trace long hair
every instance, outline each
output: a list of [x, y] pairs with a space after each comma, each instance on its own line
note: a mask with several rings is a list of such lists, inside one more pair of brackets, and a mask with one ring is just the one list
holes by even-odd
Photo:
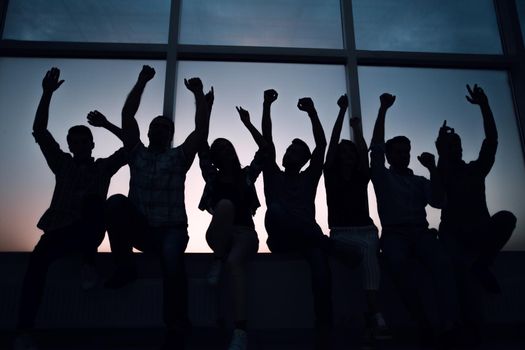
[[220, 149], [222, 147], [227, 147], [231, 149], [233, 153], [234, 157], [234, 163], [233, 165], [235, 173], [240, 172], [241, 168], [240, 162], [238, 156], [234, 147], [232, 143], [228, 139], [222, 138], [216, 138], [212, 143], [210, 147], [210, 157], [213, 164], [217, 169], [221, 170], [224, 164], [221, 158], [221, 154]]

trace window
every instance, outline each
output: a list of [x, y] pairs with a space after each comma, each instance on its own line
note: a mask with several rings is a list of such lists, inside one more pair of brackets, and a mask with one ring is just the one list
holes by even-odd
[[170, 0], [70, 0], [66, 1], [56, 0], [10, 0], [6, 20], [3, 38], [5, 39], [40, 41], [95, 42], [128, 43], [167, 43], [170, 6]]
[[[0, 103], [3, 111], [2, 123], [0, 127], [0, 160], [3, 165], [0, 170], [0, 251], [31, 251], [42, 233], [36, 226], [39, 218], [49, 206], [54, 186], [54, 178], [31, 134], [34, 117], [41, 94], [41, 82], [47, 70], [54, 66], [61, 68], [61, 78], [66, 80], [54, 94], [51, 102], [48, 128], [64, 151], [68, 151], [66, 137], [69, 127], [80, 124], [87, 125], [86, 118], [88, 112], [97, 109], [115, 124], [120, 126], [120, 113], [126, 97], [135, 82], [144, 61], [99, 60], [36, 59], [30, 58], [0, 58]], [[148, 85], [143, 97], [137, 116], [143, 142], [147, 141], [147, 128], [152, 117], [162, 113], [162, 92], [164, 88], [164, 62], [145, 62], [154, 66], [157, 72], [156, 76]], [[122, 145], [121, 141], [106, 130], [90, 127], [94, 136], [95, 147], [93, 157], [107, 157]], [[128, 167], [124, 167], [113, 177], [110, 188], [110, 194], [119, 193], [128, 194], [129, 172]], [[98, 250], [109, 251], [109, 245], [106, 240]]]
[[[249, 110], [256, 126], [260, 127], [262, 96], [264, 89], [276, 88], [281, 94], [273, 109], [278, 158], [282, 157], [285, 145], [296, 135], [314, 146], [309, 123], [295, 107], [297, 98], [312, 95], [328, 137], [337, 113], [336, 99], [346, 91], [351, 102], [352, 115], [363, 116], [365, 136], [368, 142], [377, 111], [379, 94], [388, 89], [399, 96], [390, 121], [402, 120], [397, 130], [394, 124], [387, 125], [387, 132], [406, 133], [414, 142], [413, 165], [416, 172], [424, 174], [414, 157], [424, 148], [434, 150], [433, 142], [443, 119], [450, 120], [465, 139], [466, 161], [474, 158], [481, 140], [479, 114], [463, 100], [465, 82], [484, 85], [495, 109], [500, 135], [497, 163], [486, 181], [490, 210], [509, 209], [518, 216], [518, 228], [506, 249], [525, 250], [525, 217], [516, 198], [522, 198], [525, 187], [518, 177], [523, 178], [523, 122], [525, 83], [520, 75], [525, 69], [522, 43], [509, 42], [509, 53], [502, 49], [501, 38], [510, 41], [525, 28], [525, 0], [515, 0], [521, 26], [513, 21], [512, 5], [489, 0], [153, 0], [8, 0], [0, 3], [0, 66], [0, 103], [3, 113], [0, 146], [0, 251], [30, 250], [41, 233], [34, 225], [49, 203], [54, 183], [53, 178], [30, 134], [31, 126], [40, 95], [42, 75], [53, 65], [61, 68], [65, 83], [52, 100], [50, 129], [64, 148], [67, 128], [73, 124], [84, 123], [88, 110], [99, 109], [119, 125], [122, 105], [143, 64], [154, 65], [157, 77], [148, 85], [137, 116], [145, 143], [147, 127], [152, 117], [161, 114], [173, 115], [176, 124], [175, 144], [180, 144], [193, 128], [194, 103], [192, 95], [184, 88], [183, 78], [200, 76], [207, 87], [214, 85], [216, 94], [210, 139], [224, 135], [232, 140], [244, 165], [250, 160], [256, 146], [238, 120], [234, 106], [241, 105]], [[203, 236], [211, 216], [198, 210], [196, 205], [204, 185], [196, 161], [188, 176], [186, 191], [190, 239], [188, 252], [210, 251]], [[121, 143], [104, 130], [94, 130], [96, 156], [108, 156]], [[110, 193], [128, 193], [128, 168], [113, 178]], [[327, 234], [324, 187], [321, 182], [317, 202], [317, 218]], [[267, 251], [263, 221], [265, 209], [263, 204], [255, 219], [261, 242], [261, 251]], [[377, 223], [376, 204], [371, 190], [370, 211]], [[430, 211], [431, 223], [437, 227], [439, 211]], [[261, 178], [258, 183], [260, 199], [264, 203]], [[106, 241], [101, 249], [106, 252], [109, 248]], [[342, 135], [350, 133], [346, 124]], [[438, 103], [439, 95], [446, 103]], [[504, 165], [512, 168], [507, 174]]]
[[[315, 148], [310, 121], [305, 113], [297, 109], [297, 99], [308, 96], [313, 99], [328, 141], [339, 109], [336, 102], [340, 95], [345, 93], [344, 67], [327, 65], [200, 62], [179, 62], [175, 116], [175, 145], [181, 144], [194, 127], [193, 95], [184, 87], [183, 79], [199, 75], [207, 88], [214, 85], [215, 99], [211, 119], [209, 140], [210, 144], [216, 137], [225, 137], [233, 143], [243, 166], [248, 165], [253, 158], [257, 147], [251, 136], [240, 121], [235, 106], [241, 106], [249, 111], [252, 123], [261, 131], [262, 102], [264, 89], [275, 88], [279, 94], [278, 100], [272, 105], [272, 114], [273, 134], [277, 155], [277, 163], [280, 164], [286, 148], [293, 139], [297, 137], [307, 142], [311, 149]], [[197, 208], [204, 186], [197, 159], [188, 173], [186, 181], [186, 208], [188, 213], [190, 240], [187, 251], [209, 251], [205, 238], [205, 233], [211, 218], [207, 212], [200, 212]], [[259, 252], [268, 252], [264, 224], [265, 206], [262, 174], [256, 184], [258, 194], [262, 207], [258, 209], [254, 219], [260, 242]], [[324, 183], [322, 179], [319, 184], [316, 205], [316, 217], [324, 232], [328, 232]], [[347, 127], [341, 134], [348, 139], [349, 131]]]
[[368, 50], [428, 52], [498, 54], [502, 52], [495, 12], [492, 0], [442, 0], [438, 1], [428, 0], [400, 0], [396, 1], [382, 0], [352, 0], [355, 28], [357, 49]]
[[[525, 209], [522, 204], [525, 193], [523, 182], [525, 169], [507, 73], [503, 71], [488, 71], [466, 70], [359, 67], [362, 111], [365, 117], [363, 125], [365, 137], [371, 135], [379, 106], [379, 97], [384, 91], [396, 95], [396, 102], [387, 115], [385, 130], [385, 139], [404, 134], [411, 140], [412, 149], [410, 166], [416, 174], [428, 177], [428, 171], [419, 164], [416, 157], [424, 151], [437, 155], [434, 144], [439, 128], [445, 120], [462, 137], [463, 159], [467, 162], [477, 159], [484, 136], [482, 117], [478, 107], [465, 100], [466, 91], [465, 84], [477, 84], [483, 87], [489, 99], [498, 129], [499, 141], [495, 164], [486, 180], [486, 192], [489, 211], [493, 214], [500, 210], [510, 210], [518, 217], [516, 233], [507, 245], [507, 249], [521, 249], [525, 239], [519, 234], [525, 225]], [[428, 218], [431, 226], [438, 228], [440, 217], [440, 211], [428, 207]], [[372, 214], [376, 216], [375, 197], [370, 184], [369, 193]], [[377, 216], [374, 221], [379, 224]]]
[[180, 43], [185, 44], [211, 45], [254, 46], [293, 47], [316, 48], [342, 48], [342, 29], [339, 0], [253, 0], [249, 1], [233, 0], [210, 1], [204, 0], [183, 0], [182, 5], [180, 35]]

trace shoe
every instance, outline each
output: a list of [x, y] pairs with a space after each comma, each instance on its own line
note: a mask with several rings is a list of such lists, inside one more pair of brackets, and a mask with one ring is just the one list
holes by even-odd
[[248, 341], [247, 340], [247, 333], [245, 330], [239, 329], [235, 329], [233, 333], [232, 339], [230, 344], [228, 348], [228, 350], [246, 350]]
[[23, 334], [20, 334], [14, 339], [13, 344], [13, 350], [38, 350], [38, 347], [34, 339], [31, 335], [26, 333], [21, 333]]
[[374, 321], [375, 321], [374, 338], [377, 340], [383, 340], [392, 339], [392, 335], [384, 319], [382, 314], [378, 312], [373, 315]]
[[222, 266], [223, 264], [222, 260], [218, 259], [214, 259], [211, 265], [206, 277], [207, 281], [210, 286], [215, 286], [218, 284], [222, 270]]
[[93, 265], [87, 264], [83, 264], [80, 272], [81, 280], [81, 288], [84, 290], [88, 290], [93, 288], [97, 285], [99, 277], [97, 272]]
[[500, 286], [496, 278], [493, 273], [489, 270], [488, 266], [478, 264], [474, 264], [471, 269], [471, 272], [478, 281], [484, 288], [487, 291], [494, 294], [500, 294], [501, 290]]
[[127, 268], [125, 269], [118, 269], [104, 284], [105, 288], [112, 289], [116, 289], [121, 288], [136, 280], [138, 276], [136, 268]]

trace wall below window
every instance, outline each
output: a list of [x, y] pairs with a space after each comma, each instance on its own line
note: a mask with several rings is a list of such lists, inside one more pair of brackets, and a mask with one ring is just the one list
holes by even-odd
[[[46, 292], [37, 323], [40, 328], [149, 328], [162, 326], [161, 308], [162, 304], [160, 269], [157, 258], [137, 253], [140, 278], [136, 282], [120, 290], [107, 290], [100, 286], [84, 292], [80, 287], [80, 261], [74, 258], [61, 259], [50, 270]], [[249, 326], [254, 329], [310, 328], [313, 324], [312, 303], [308, 265], [297, 257], [288, 255], [258, 254], [249, 267]], [[525, 252], [503, 252], [496, 261], [494, 268], [502, 289], [502, 295], [490, 295], [480, 291], [486, 322], [490, 325], [508, 326], [525, 323], [525, 298], [525, 277], [520, 269], [525, 263]], [[190, 316], [195, 327], [214, 327], [218, 318], [226, 319], [226, 324], [231, 324], [231, 317], [227, 279], [223, 279], [222, 287], [217, 290], [210, 288], [204, 280], [211, 258], [210, 254], [187, 254], [186, 259], [189, 278]], [[350, 270], [334, 261], [332, 265], [333, 276], [334, 321], [338, 328], [363, 328], [362, 316], [366, 303], [361, 287], [359, 270]], [[0, 273], [3, 277], [0, 283], [0, 329], [10, 329], [15, 326], [17, 304], [22, 280], [29, 257], [29, 253], [1, 253], [0, 258]], [[388, 275], [384, 273], [380, 294], [380, 298], [387, 321], [392, 328], [404, 328], [412, 326]], [[114, 267], [110, 255], [103, 253], [96, 258], [102, 281], [111, 273]], [[429, 281], [422, 268], [419, 272], [424, 290], [424, 295], [429, 312], [435, 315], [435, 304], [431, 302]]]

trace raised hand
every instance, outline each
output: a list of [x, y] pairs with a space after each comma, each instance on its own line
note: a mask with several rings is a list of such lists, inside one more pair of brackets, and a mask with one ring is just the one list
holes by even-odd
[[277, 99], [278, 95], [278, 93], [273, 89], [269, 89], [265, 91], [264, 92], [264, 103], [268, 103], [271, 104]]
[[212, 106], [214, 102], [214, 92], [213, 85], [210, 90], [205, 94], [205, 98], [209, 108], [212, 107]]
[[147, 82], [152, 79], [155, 75], [155, 71], [152, 67], [147, 65], [143, 65], [142, 69], [139, 75], [139, 81], [143, 82]]
[[454, 133], [454, 129], [446, 125], [447, 121], [445, 119], [444, 122], [442, 126], [440, 127], [439, 132], [439, 136], [443, 136], [449, 133]]
[[422, 154], [417, 157], [417, 158], [422, 165], [426, 168], [430, 170], [435, 168], [436, 167], [435, 160], [435, 156], [432, 154], [427, 152], [423, 152]]
[[194, 93], [194, 94], [198, 93], [202, 93], [203, 89], [203, 85], [201, 80], [200, 79], [200, 78], [195, 77], [188, 80], [186, 79], [184, 79], [184, 83], [187, 89]]
[[381, 108], [387, 109], [391, 107], [394, 103], [396, 99], [396, 96], [393, 95], [388, 93], [383, 93], [380, 97]]
[[338, 106], [342, 109], [344, 109], [348, 108], [349, 103], [348, 102], [348, 98], [346, 94], [344, 94], [339, 98], [337, 102]]
[[241, 120], [245, 125], [250, 123], [250, 117], [249, 112], [241, 107], [236, 107], [236, 109], [239, 114]]
[[58, 68], [54, 67], [48, 71], [43, 79], [42, 83], [42, 87], [44, 91], [49, 92], [53, 92], [57, 90], [62, 84], [65, 80], [59, 80], [60, 75], [60, 71]]
[[465, 96], [468, 101], [473, 104], [479, 105], [488, 104], [488, 99], [484, 92], [482, 88], [475, 84], [473, 88], [471, 88], [468, 84], [466, 85], [469, 95]]
[[103, 127], [107, 126], [108, 122], [107, 118], [101, 113], [99, 111], [95, 110], [96, 111], [90, 111], [87, 116], [88, 122], [91, 125], [97, 127]]
[[313, 112], [315, 112], [315, 109], [314, 104], [311, 98], [307, 97], [305, 97], [300, 99], [299, 98], [297, 106], [299, 109], [308, 113]]

